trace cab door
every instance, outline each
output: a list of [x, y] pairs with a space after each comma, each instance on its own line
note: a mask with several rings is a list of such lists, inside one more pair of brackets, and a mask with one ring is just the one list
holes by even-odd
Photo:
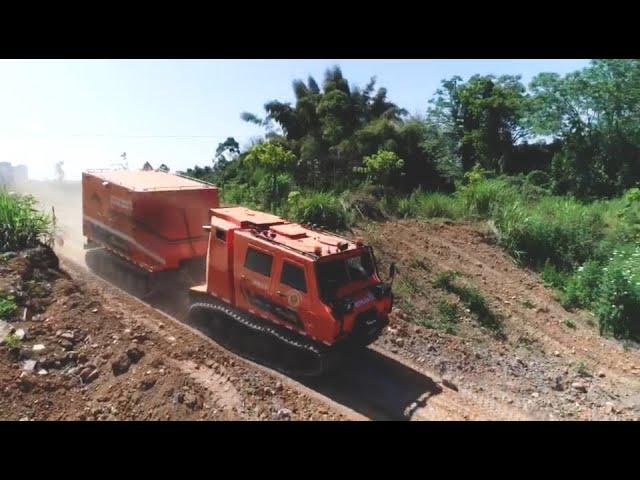
[[250, 243], [244, 248], [238, 248], [236, 251], [240, 258], [236, 257], [236, 267], [239, 274], [239, 278], [236, 284], [236, 300], [239, 307], [247, 310], [255, 314], [268, 317], [271, 313], [273, 309], [271, 294], [274, 258], [273, 254], [258, 245]]
[[310, 300], [308, 291], [309, 287], [309, 281], [307, 277], [307, 272], [304, 264], [300, 262], [282, 255], [277, 257], [272, 282], [272, 298], [275, 305], [274, 314], [286, 325], [296, 330], [302, 331], [306, 331], [308, 326], [310, 309]]

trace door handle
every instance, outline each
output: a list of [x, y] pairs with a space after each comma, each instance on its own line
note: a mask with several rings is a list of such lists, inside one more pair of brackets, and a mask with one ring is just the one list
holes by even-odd
[[276, 294], [283, 297], [287, 295], [286, 294], [279, 290], [278, 291], [277, 289]]

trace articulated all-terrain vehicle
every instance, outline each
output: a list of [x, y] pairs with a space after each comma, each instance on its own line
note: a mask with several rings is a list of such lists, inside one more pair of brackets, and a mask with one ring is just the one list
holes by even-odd
[[391, 286], [380, 281], [372, 249], [361, 240], [351, 241], [336, 235], [288, 222], [276, 216], [240, 207], [219, 208], [217, 189], [213, 186], [167, 173], [151, 171], [104, 171], [86, 173], [83, 178], [84, 233], [90, 246], [109, 251], [118, 261], [87, 262], [95, 269], [109, 268], [127, 279], [130, 287], [138, 286], [144, 293], [154, 286], [176, 290], [189, 281], [190, 321], [208, 331], [221, 343], [245, 356], [296, 375], [320, 375], [344, 353], [365, 346], [377, 339], [386, 325], [393, 300]]

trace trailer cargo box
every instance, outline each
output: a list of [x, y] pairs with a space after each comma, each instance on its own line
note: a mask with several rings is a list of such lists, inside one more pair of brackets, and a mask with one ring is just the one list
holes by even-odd
[[99, 245], [107, 249], [149, 272], [158, 272], [177, 269], [186, 261], [200, 257], [204, 258], [207, 254], [208, 238], [202, 227], [210, 223], [209, 210], [219, 206], [218, 189], [214, 186], [173, 174], [157, 171], [95, 170], [83, 173], [82, 185], [83, 195], [83, 233], [90, 243]]

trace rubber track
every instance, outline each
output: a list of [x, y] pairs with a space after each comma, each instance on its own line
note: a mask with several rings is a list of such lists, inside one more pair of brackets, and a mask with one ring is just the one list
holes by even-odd
[[[251, 360], [290, 376], [319, 376], [328, 372], [337, 360], [337, 352], [329, 349], [324, 349], [312, 342], [293, 334], [289, 334], [258, 320], [223, 303], [211, 302], [196, 302], [190, 307], [189, 314], [191, 319], [200, 314], [219, 315], [232, 320], [237, 324], [249, 329], [266, 339], [270, 338], [277, 339], [282, 345], [277, 348], [288, 347], [297, 354], [312, 356], [316, 367], [309, 370], [293, 369], [286, 364], [300, 365], [306, 362], [292, 361], [273, 363], [273, 357], [260, 358], [255, 354], [255, 350], [241, 354]], [[206, 327], [212, 326], [210, 321]]]

